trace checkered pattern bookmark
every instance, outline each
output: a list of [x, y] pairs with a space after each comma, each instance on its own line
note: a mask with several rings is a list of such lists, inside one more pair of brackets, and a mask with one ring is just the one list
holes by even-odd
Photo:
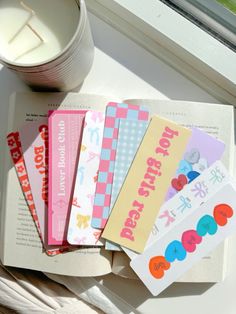
[[[146, 131], [148, 125], [147, 121], [130, 120], [126, 119], [120, 119], [118, 139], [117, 143], [117, 147], [114, 172], [112, 190], [111, 196], [110, 211], [114, 205], [121, 188], [125, 179], [127, 175], [132, 162], [136, 154], [138, 148]], [[121, 250], [119, 246], [110, 241], [106, 241], [105, 249], [110, 250]]]
[[148, 111], [145, 107], [136, 105], [132, 105], [121, 103], [109, 103], [106, 109], [106, 114], [105, 123], [102, 146], [100, 162], [99, 167], [98, 178], [95, 195], [93, 211], [93, 215], [91, 223], [92, 227], [102, 229], [104, 228], [110, 213], [110, 207], [112, 187], [116, 153], [119, 123], [119, 119], [125, 119], [134, 120], [147, 121], [149, 116]]

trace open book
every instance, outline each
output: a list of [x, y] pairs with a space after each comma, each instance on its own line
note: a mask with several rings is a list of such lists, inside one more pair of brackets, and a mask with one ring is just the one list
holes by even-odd
[[[7, 148], [4, 173], [4, 189], [2, 195], [1, 230], [1, 259], [4, 265], [31, 269], [72, 276], [99, 276], [112, 272], [122, 276], [134, 278], [135, 276], [129, 266], [129, 259], [125, 253], [108, 251], [103, 248], [83, 248], [70, 252], [52, 257], [43, 252], [41, 241], [24, 199], [18, 179]], [[132, 104], [144, 105], [150, 110], [150, 115], [157, 114], [189, 127], [196, 126], [225, 142], [226, 148], [223, 159], [225, 166], [232, 171], [233, 165], [234, 131], [233, 106], [173, 101], [131, 99], [122, 101]], [[107, 103], [111, 101], [121, 101], [110, 97], [66, 93], [19, 93], [12, 95], [10, 101], [8, 128], [8, 132], [16, 131], [25, 123], [47, 116], [48, 110], [59, 109], [93, 109], [96, 104], [96, 110], [104, 110]], [[211, 255], [206, 257], [191, 270], [182, 277], [179, 281], [200, 282], [215, 282], [221, 280], [225, 277], [227, 253], [227, 241], [216, 249]]]

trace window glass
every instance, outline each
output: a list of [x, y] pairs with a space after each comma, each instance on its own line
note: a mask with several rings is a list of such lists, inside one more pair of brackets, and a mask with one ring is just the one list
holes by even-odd
[[190, 20], [222, 42], [236, 52], [236, 0], [160, 0]]

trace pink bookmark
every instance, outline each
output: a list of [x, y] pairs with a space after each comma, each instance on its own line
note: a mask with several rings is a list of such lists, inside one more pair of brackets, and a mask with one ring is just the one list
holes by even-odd
[[81, 140], [84, 120], [86, 111], [82, 110], [57, 110], [49, 112], [49, 189], [48, 212], [48, 244], [53, 245], [63, 245], [67, 244], [67, 231], [71, 204], [71, 200], [73, 195], [73, 189], [75, 178], [75, 172]]

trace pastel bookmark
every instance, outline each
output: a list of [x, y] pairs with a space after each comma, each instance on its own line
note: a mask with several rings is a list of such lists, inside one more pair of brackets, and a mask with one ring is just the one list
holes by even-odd
[[48, 196], [48, 118], [44, 118], [37, 121], [27, 122], [19, 131], [22, 147], [24, 158], [31, 187], [32, 191], [37, 214], [39, 221], [40, 227], [42, 232], [42, 236], [43, 242], [47, 244], [47, 222], [46, 218], [47, 214]]
[[199, 207], [162, 237], [155, 242], [150, 246], [146, 250], [131, 261], [130, 265], [149, 290], [155, 296], [159, 294], [193, 266], [197, 262], [211, 251], [226, 238], [235, 232], [236, 218], [236, 198], [235, 181], [233, 184], [229, 183], [225, 185], [220, 189], [206, 202]]
[[99, 166], [98, 179], [94, 201], [93, 214], [91, 225], [95, 228], [103, 229], [106, 223], [109, 216], [112, 187], [116, 153], [118, 133], [119, 121], [121, 119], [127, 119], [143, 121], [147, 121], [149, 116], [148, 111], [144, 106], [131, 105], [122, 103], [109, 103], [106, 109], [106, 113], [104, 131], [102, 144], [101, 157]]
[[[113, 183], [112, 187], [111, 202], [110, 209], [112, 210], [126, 176], [134, 158], [138, 148], [146, 131], [148, 125], [148, 121], [141, 121], [124, 119], [120, 119], [118, 136], [117, 143], [117, 149], [115, 163]], [[109, 241], [106, 241], [105, 248], [109, 250], [121, 250], [119, 246]]]
[[160, 208], [165, 198], [172, 177], [178, 166], [178, 162], [182, 157], [191, 134], [191, 130], [183, 127], [171, 121], [161, 118], [157, 116], [153, 116], [149, 124], [145, 134], [136, 154], [114, 206], [102, 236], [106, 239], [126, 247], [139, 253], [143, 251], [154, 222]]
[[49, 117], [49, 189], [48, 212], [48, 243], [51, 245], [63, 245], [67, 243], [67, 231], [71, 204], [73, 193], [73, 188], [76, 172], [76, 165], [81, 142], [83, 126], [86, 111], [82, 110], [56, 110], [50, 112]]
[[[37, 213], [36, 205], [35, 205], [33, 193], [29, 177], [27, 172], [25, 159], [23, 154], [21, 141], [20, 139], [19, 132], [11, 132], [7, 137], [7, 141], [10, 152], [12, 159], [21, 188], [27, 204], [41, 241], [47, 255], [54, 256], [61, 253], [66, 251], [68, 249], [65, 247], [60, 248], [48, 246], [44, 236], [44, 229], [42, 230], [39, 217]], [[27, 122], [28, 129], [30, 129], [31, 122]], [[37, 121], [34, 122], [37, 123]]]
[[75, 245], [87, 245], [100, 246], [104, 243], [99, 239], [101, 234], [101, 230], [95, 229], [91, 226], [91, 221], [95, 191], [96, 188], [97, 176], [100, 158], [104, 124], [105, 114], [100, 112], [92, 111], [88, 111], [85, 116], [85, 126], [83, 132], [82, 142], [80, 151], [73, 197], [67, 239], [70, 244]]
[[172, 197], [180, 191], [186, 184], [191, 182], [213, 163], [217, 160], [220, 160], [224, 152], [225, 148], [225, 144], [221, 141], [203, 131], [198, 128], [192, 127], [192, 134], [185, 151], [179, 163], [175, 176], [171, 181], [171, 185], [168, 191], [166, 197], [166, 201]]

